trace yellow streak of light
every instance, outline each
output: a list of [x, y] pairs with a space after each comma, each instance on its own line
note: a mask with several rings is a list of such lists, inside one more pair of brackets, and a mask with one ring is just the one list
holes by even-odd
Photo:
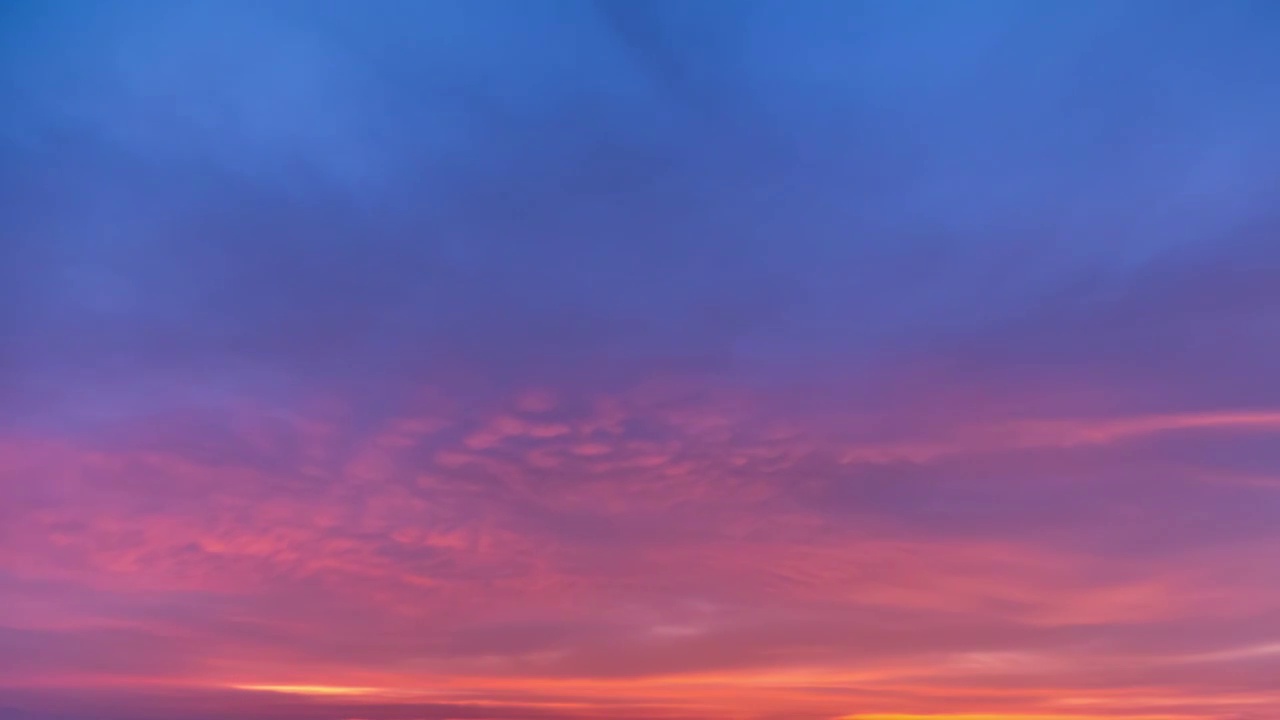
[[[298, 684], [236, 684], [227, 686], [237, 690], [320, 696], [354, 696], [372, 698], [378, 701], [419, 699], [440, 694], [434, 691], [418, 689], [368, 687], [351, 687], [324, 685]], [[467, 706], [512, 706], [569, 709], [589, 708], [590, 704], [585, 702], [541, 701], [535, 699], [512, 701], [497, 699], [471, 700], [449, 699], [450, 705]]]

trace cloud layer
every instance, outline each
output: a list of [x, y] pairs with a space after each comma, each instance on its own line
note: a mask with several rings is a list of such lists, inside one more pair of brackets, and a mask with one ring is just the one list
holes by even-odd
[[1280, 570], [1280, 396], [1274, 187], [1280, 187], [1274, 8], [1253, 2], [572, 2], [90, 2], [10, 2], [0, 25], [0, 536], [0, 720], [431, 719], [1259, 720], [1280, 710]]

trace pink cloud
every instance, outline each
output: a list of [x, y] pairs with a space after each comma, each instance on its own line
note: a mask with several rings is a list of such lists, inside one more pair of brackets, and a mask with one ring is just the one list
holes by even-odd
[[[10, 692], [52, 685], [112, 688], [120, 707], [144, 717], [160, 693], [215, 693], [230, 706], [281, 697], [269, 717], [290, 717], [296, 702], [326, 713], [469, 712], [495, 717], [715, 717], [736, 713], [802, 718], [983, 712], [993, 717], [1167, 717], [1174, 704], [1195, 708], [1179, 720], [1211, 720], [1224, 710], [1267, 706], [1276, 655], [1240, 633], [1280, 610], [1280, 576], [1265, 571], [1271, 540], [1246, 538], [1148, 557], [1114, 556], [996, 526], [984, 538], [903, 519], [897, 505], [862, 506], [851, 526], [844, 509], [800, 500], [815, 487], [848, 484], [847, 467], [909, 461], [945, 474], [980, 456], [1001, 458], [997, 489], [1020, 471], [1043, 473], [1034, 452], [1085, 454], [1125, 445], [1133, 473], [1163, 472], [1146, 439], [1170, 433], [1274, 433], [1280, 416], [1264, 412], [1215, 412], [1076, 419], [984, 419], [969, 425], [932, 425], [917, 437], [859, 439], [856, 409], [843, 420], [771, 412], [758, 396], [703, 396], [645, 390], [575, 405], [571, 399], [522, 409], [536, 420], [501, 409], [451, 416], [424, 406], [371, 424], [242, 409], [233, 419], [247, 449], [209, 458], [194, 425], [163, 424], [156, 441], [106, 447], [68, 438], [9, 437], [0, 448], [6, 525], [0, 563], [0, 601], [21, 610], [9, 619]], [[67, 650], [24, 663], [22, 644]], [[1096, 485], [1096, 502], [1109, 503], [1106, 486]], [[141, 424], [129, 436], [151, 437]]]

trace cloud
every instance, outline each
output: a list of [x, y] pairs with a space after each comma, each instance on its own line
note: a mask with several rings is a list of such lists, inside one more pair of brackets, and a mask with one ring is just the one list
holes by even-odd
[[[1232, 656], [1275, 606], [1275, 577], [1258, 571], [1271, 540], [1263, 527], [1230, 543], [1209, 513], [1191, 543], [1172, 539], [1135, 553], [1165, 517], [1223, 499], [1224, 486], [1209, 484], [1155, 500], [1161, 514], [1131, 522], [1130, 534], [1107, 531], [1110, 546], [1075, 543], [1092, 517], [1083, 506], [1063, 505], [1043, 534], [1027, 532], [1014, 476], [1044, 451], [1111, 473], [1112, 452], [1162, 468], [1149, 438], [1168, 432], [1234, 434], [1272, 429], [1269, 414], [1252, 412], [1003, 422], [942, 432], [986, 442], [920, 441], [909, 445], [950, 448], [917, 458], [933, 472], [967, 473], [975, 457], [1000, 457], [1005, 476], [946, 481], [990, 498], [982, 533], [931, 510], [947, 484], [919, 488], [910, 474], [896, 499], [844, 494], [838, 504], [807, 502], [865, 481], [849, 471], [847, 424], [803, 428], [749, 396], [640, 388], [628, 394], [584, 400], [564, 390], [553, 405], [522, 392], [462, 413], [442, 390], [379, 420], [334, 411], [335, 422], [232, 402], [208, 425], [195, 410], [115, 425], [111, 440], [12, 440], [6, 448], [8, 525], [5, 601], [19, 609], [8, 661], [33, 683], [136, 683], [169, 676], [179, 685], [271, 687], [318, 697], [348, 686], [396, 696], [379, 713], [418, 707], [396, 694], [441, 683], [482, 700], [509, 682], [538, 697], [568, 682], [595, 688], [579, 703], [595, 708], [603, 691], [639, 704], [668, 692], [674, 713], [691, 681], [734, 692], [763, 681], [791, 698], [760, 698], [769, 707], [835, 700], [811, 688], [856, 681], [869, 689], [978, 687], [1047, 698], [1030, 677], [1082, 694], [1157, 682], [1211, 707], [1214, 692], [1264, 693], [1269, 655]], [[1140, 474], [1123, 484], [1093, 483], [1089, 502], [1127, 507], [1129, 489], [1151, 488], [1151, 477]], [[902, 689], [885, 710], [925, 702]], [[1053, 505], [1055, 496], [1042, 482], [1024, 495]], [[140, 688], [127, 691], [127, 706], [150, 695]], [[27, 646], [41, 649], [42, 664], [28, 661]], [[859, 474], [885, 461], [867, 458]]]

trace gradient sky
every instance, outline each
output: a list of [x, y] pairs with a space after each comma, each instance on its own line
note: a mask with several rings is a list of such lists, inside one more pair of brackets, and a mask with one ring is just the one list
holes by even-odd
[[669, 0], [9, 0], [0, 7], [0, 720], [1259, 720], [1280, 717], [1280, 229], [1280, 6], [1272, 2], [1153, 0]]

